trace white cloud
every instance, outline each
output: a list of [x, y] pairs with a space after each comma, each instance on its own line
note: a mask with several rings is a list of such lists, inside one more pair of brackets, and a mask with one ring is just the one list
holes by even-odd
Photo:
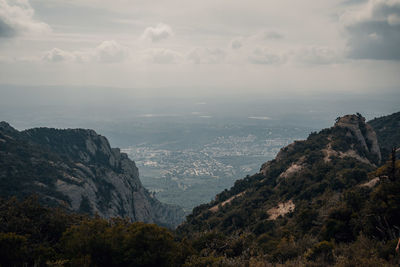
[[229, 45], [230, 49], [229, 60], [232, 64], [241, 64], [246, 63], [268, 65], [273, 65], [286, 63], [288, 55], [288, 46], [282, 47], [280, 42], [284, 37], [282, 34], [276, 31], [266, 30], [262, 30], [254, 34], [246, 36], [234, 38]]
[[320, 65], [338, 63], [343, 62], [344, 59], [343, 52], [327, 47], [320, 47], [314, 46], [312, 47], [308, 47], [300, 49], [294, 53], [294, 57], [296, 61], [307, 64], [313, 64]]
[[215, 64], [222, 63], [225, 59], [226, 55], [225, 51], [219, 48], [194, 48], [187, 54], [186, 59], [196, 64]]
[[99, 45], [95, 48], [94, 53], [98, 61], [105, 63], [112, 63], [119, 62], [123, 61], [129, 57], [129, 50], [125, 47], [113, 40], [109, 41], [104, 41]]
[[182, 55], [179, 53], [168, 49], [160, 48], [156, 48], [152, 49], [148, 49], [143, 52], [146, 61], [150, 61], [150, 62], [158, 64], [172, 64], [179, 63], [182, 59]]
[[276, 31], [266, 30], [258, 32], [254, 35], [250, 36], [249, 39], [253, 41], [256, 40], [260, 41], [275, 40], [279, 40], [284, 38], [284, 35]]
[[244, 46], [252, 46], [257, 45], [264, 44], [269, 41], [277, 41], [285, 38], [283, 34], [276, 31], [270, 30], [263, 30], [251, 35], [249, 35], [245, 37], [238, 37], [233, 39], [230, 43], [230, 47], [233, 49], [238, 49], [243, 47]]
[[44, 57], [43, 55], [43, 60], [51, 62], [55, 62], [71, 61], [75, 60], [75, 56], [73, 53], [59, 49], [60, 48], [54, 48], [49, 51], [45, 52]]
[[57, 48], [54, 48], [49, 51], [45, 52], [42, 59], [49, 62], [65, 62], [67, 61], [72, 62], [85, 63], [89, 62], [112, 63], [121, 62], [125, 60], [130, 57], [129, 49], [126, 47], [113, 40], [109, 41], [104, 41], [96, 47], [92, 49], [84, 51], [68, 51]]
[[273, 52], [267, 48], [263, 47], [258, 47], [253, 50], [248, 57], [248, 59], [251, 63], [256, 64], [261, 64], [270, 65], [281, 64], [286, 62], [286, 57], [277, 53]]
[[366, 59], [395, 60], [400, 60], [400, 0], [370, 0], [367, 4], [362, 5], [359, 9], [351, 10], [343, 14], [341, 20], [348, 35], [348, 55], [353, 58]]
[[170, 26], [166, 24], [161, 23], [153, 27], [147, 27], [144, 31], [142, 35], [142, 39], [146, 40], [150, 40], [152, 42], [157, 42], [167, 39], [173, 35], [173, 32]]
[[0, 37], [8, 38], [17, 36], [21, 34], [38, 34], [45, 33], [50, 31], [50, 27], [46, 23], [38, 21], [33, 18], [34, 14], [34, 11], [31, 6], [27, 0], [16, 0], [12, 1], [8, 0], [0, 0]]

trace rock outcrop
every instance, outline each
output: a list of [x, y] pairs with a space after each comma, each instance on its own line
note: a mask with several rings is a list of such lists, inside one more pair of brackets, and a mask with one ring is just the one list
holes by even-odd
[[365, 122], [365, 118], [359, 115], [348, 115], [338, 118], [334, 126], [328, 129], [323, 130], [318, 134], [319, 138], [315, 145], [305, 145], [305, 141], [296, 141], [281, 149], [274, 160], [264, 163], [260, 169], [260, 173], [266, 175], [270, 167], [273, 162], [282, 163], [291, 158], [291, 162], [287, 169], [280, 173], [279, 178], [288, 178], [292, 176], [303, 169], [307, 166], [307, 161], [305, 155], [299, 156], [294, 163], [292, 155], [301, 152], [301, 146], [315, 153], [323, 153], [325, 163], [330, 162], [333, 157], [341, 158], [350, 157], [367, 164], [374, 165], [380, 164], [382, 159], [380, 149], [378, 142], [377, 136], [374, 130], [369, 124]]
[[381, 155], [379, 146], [377, 136], [373, 128], [369, 124], [365, 122], [365, 118], [360, 115], [347, 115], [338, 119], [336, 123], [335, 122], [335, 127], [341, 127], [349, 129], [352, 133], [357, 139], [361, 145], [367, 152], [371, 153], [377, 157], [379, 164], [381, 160]]
[[[156, 199], [143, 187], [139, 178], [139, 173], [135, 163], [117, 148], [111, 148], [107, 139], [92, 130], [78, 129], [68, 129], [64, 130], [47, 128], [37, 128], [19, 132], [3, 121], [0, 125], [0, 139], [5, 141], [0, 143], [0, 193], [4, 196], [16, 195], [25, 196], [31, 193], [38, 194], [41, 199], [51, 205], [62, 205], [71, 210], [99, 215], [106, 218], [115, 217], [124, 217], [134, 221], [140, 221], [157, 224], [174, 228], [184, 219], [184, 213], [181, 208], [161, 203]], [[6, 180], [14, 190], [7, 190]]]

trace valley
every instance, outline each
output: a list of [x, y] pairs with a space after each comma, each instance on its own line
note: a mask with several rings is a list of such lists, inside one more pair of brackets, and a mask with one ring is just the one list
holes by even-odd
[[[262, 163], [273, 158], [278, 153], [280, 148], [287, 145], [295, 140], [303, 139], [309, 130], [305, 128], [274, 127], [263, 125], [250, 127], [240, 124], [233, 127], [225, 127], [223, 132], [206, 125], [201, 125], [208, 128], [206, 132], [215, 131], [211, 135], [215, 137], [191, 147], [179, 140], [179, 135], [175, 141], [159, 143], [142, 143], [121, 149], [131, 157], [129, 158], [134, 159], [139, 169], [143, 185], [161, 201], [170, 204], [175, 204], [184, 208], [185, 212], [189, 212], [196, 206], [210, 201], [219, 192], [232, 186], [236, 180], [251, 174], [258, 172]], [[193, 140], [196, 140], [196, 132], [192, 132]]]

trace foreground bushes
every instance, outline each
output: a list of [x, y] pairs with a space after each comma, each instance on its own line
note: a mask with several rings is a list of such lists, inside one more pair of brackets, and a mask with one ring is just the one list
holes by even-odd
[[400, 204], [398, 194], [400, 187], [400, 179], [395, 182], [383, 183], [371, 190], [358, 187], [344, 192], [340, 203], [328, 210], [324, 221], [305, 220], [313, 214], [312, 210], [300, 209], [290, 217], [274, 221], [261, 221], [253, 231], [244, 229], [228, 235], [216, 231], [194, 232], [190, 234], [179, 234], [155, 225], [138, 222], [133, 223], [123, 219], [109, 219], [95, 218], [69, 213], [64, 210], [44, 207], [34, 198], [29, 198], [21, 202], [13, 198], [6, 200], [0, 199], [0, 266], [162, 266], [312, 266], [398, 266], [399, 255], [395, 253], [397, 238], [393, 233], [399, 223], [398, 217]]
[[189, 253], [185, 241], [175, 241], [172, 233], [167, 229], [151, 224], [147, 224], [138, 222], [134, 223], [121, 219], [114, 219], [108, 220], [97, 217], [93, 218], [68, 213], [60, 209], [43, 208], [34, 197], [21, 202], [14, 199], [0, 200], [0, 266], [126, 266], [178, 266], [183, 264], [185, 259]]

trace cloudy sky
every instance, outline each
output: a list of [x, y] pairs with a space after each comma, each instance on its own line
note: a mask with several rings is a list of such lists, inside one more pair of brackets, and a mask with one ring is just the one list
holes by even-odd
[[400, 80], [400, 0], [300, 0], [246, 0], [204, 0], [200, 1], [172, 0], [0, 0], [0, 84], [28, 85], [101, 86], [128, 88], [133, 91], [153, 88], [158, 94], [199, 93], [231, 93], [280, 94], [288, 92], [347, 92], [399, 91]]

